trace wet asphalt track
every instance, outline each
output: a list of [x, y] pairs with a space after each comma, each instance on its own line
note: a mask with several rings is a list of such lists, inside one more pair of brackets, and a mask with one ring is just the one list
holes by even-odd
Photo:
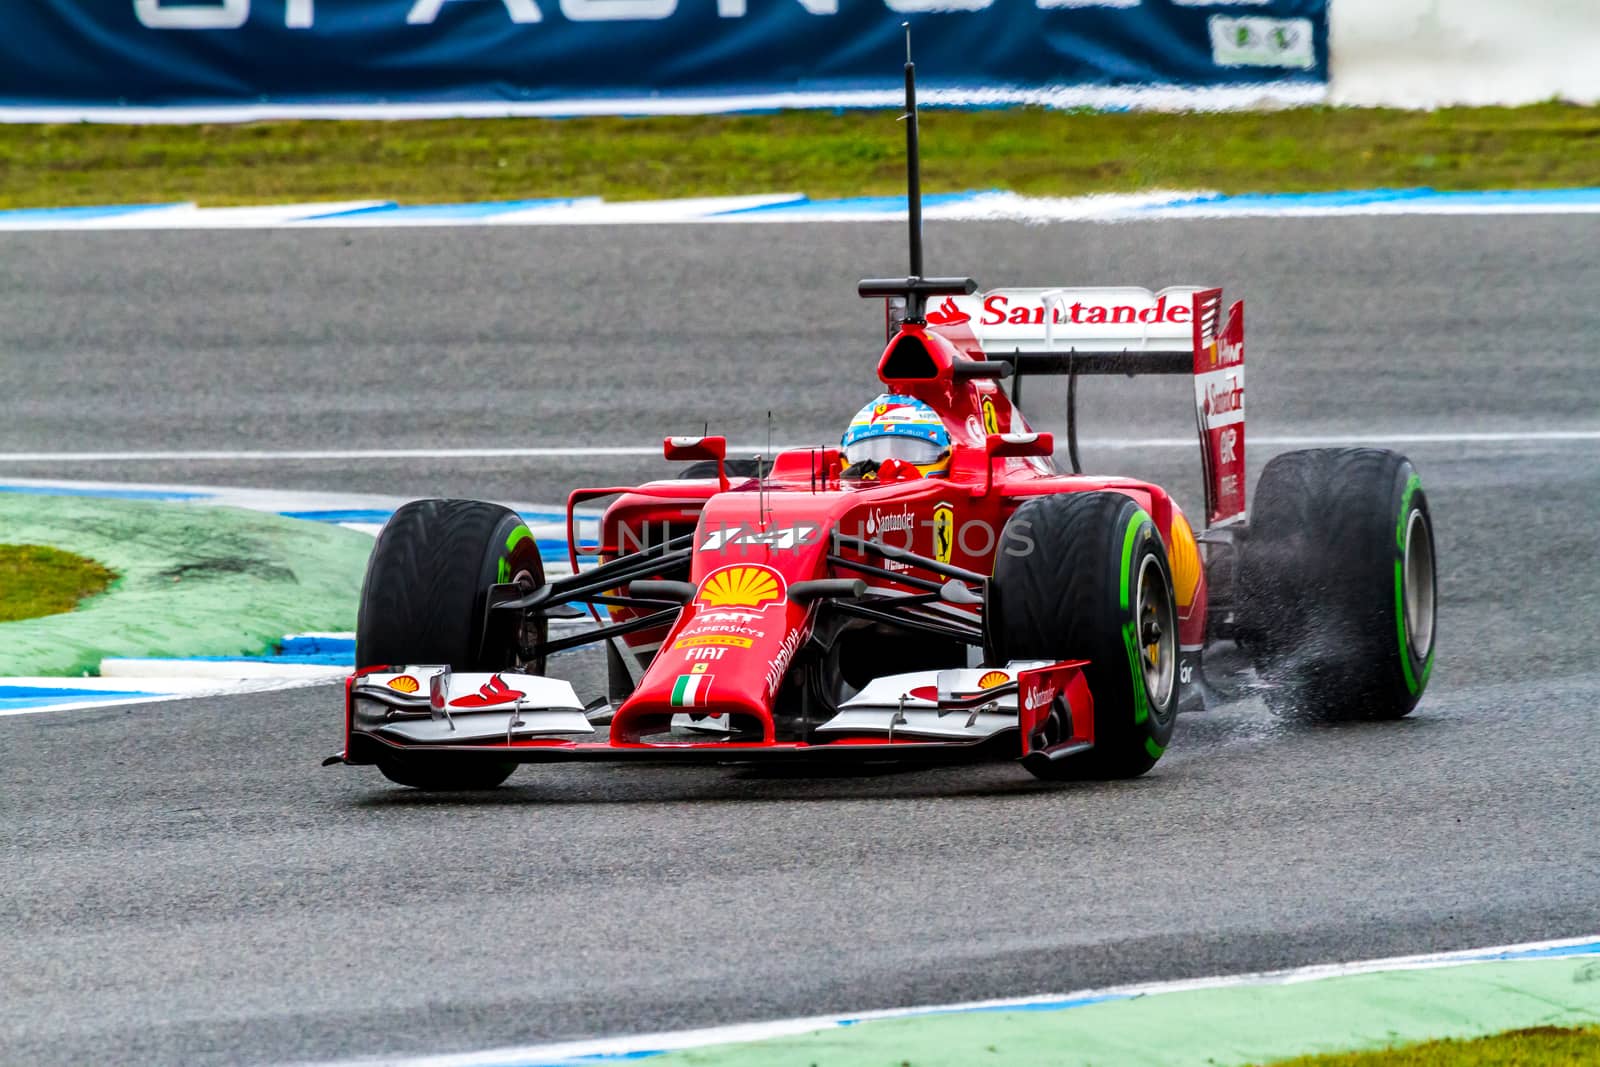
[[[1292, 730], [1251, 703], [1184, 720], [1170, 755], [1144, 780], [1108, 786], [1044, 787], [1011, 765], [818, 780], [723, 769], [526, 768], [490, 798], [435, 798], [385, 786], [374, 772], [316, 767], [338, 744], [336, 692], [324, 687], [243, 699], [0, 719], [0, 1063], [226, 1063], [431, 1051], [1051, 990], [1579, 934], [1600, 930], [1600, 562], [1600, 443], [1408, 445], [1432, 498], [1441, 551], [1441, 650], [1423, 707], [1401, 724]], [[855, 277], [900, 269], [900, 228], [868, 225], [565, 230], [0, 236], [0, 450], [239, 449], [642, 443], [711, 421], [736, 439], [760, 440], [768, 406], [781, 442], [826, 437], [870, 394], [879, 312], [851, 295]], [[971, 267], [986, 284], [1220, 280], [1248, 299], [1251, 435], [1600, 429], [1600, 218], [1330, 220], [1095, 226], [930, 225], [930, 262], [942, 273]], [[656, 460], [0, 464], [1, 474], [557, 499], [565, 489], [664, 469]], [[1094, 383], [1085, 437], [1189, 433], [1183, 383]], [[1193, 451], [1086, 451], [1091, 466], [1162, 478], [1194, 500]], [[1054, 386], [1033, 393], [1031, 408], [1048, 414]]]

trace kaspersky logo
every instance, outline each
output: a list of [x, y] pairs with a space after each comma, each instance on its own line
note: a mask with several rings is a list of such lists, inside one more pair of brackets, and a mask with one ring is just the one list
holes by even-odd
[[762, 610], [774, 604], [783, 605], [786, 601], [786, 584], [782, 576], [772, 568], [761, 565], [753, 564], [724, 567], [712, 573], [701, 584], [694, 603], [705, 608], [747, 608]]

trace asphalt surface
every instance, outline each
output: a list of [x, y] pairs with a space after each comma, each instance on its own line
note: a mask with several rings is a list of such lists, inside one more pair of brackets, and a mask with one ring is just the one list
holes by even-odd
[[[1440, 651], [1427, 697], [1406, 722], [1294, 729], [1249, 702], [1183, 720], [1170, 753], [1147, 778], [1116, 785], [1043, 786], [1012, 765], [821, 779], [712, 768], [534, 768], [486, 798], [436, 797], [389, 787], [372, 771], [316, 766], [340, 742], [334, 689], [0, 719], [0, 1062], [246, 1063], [434, 1051], [1045, 991], [1591, 933], [1600, 928], [1600, 680], [1593, 657], [1600, 606], [1600, 441], [1408, 444], [1431, 498], [1440, 547]], [[709, 421], [736, 439], [791, 441], [831, 437], [872, 392], [879, 312], [851, 295], [855, 277], [899, 269], [900, 228], [870, 225], [566, 230], [0, 236], [0, 452], [638, 444]], [[943, 273], [971, 267], [986, 284], [1222, 281], [1248, 300], [1251, 437], [1600, 429], [1598, 218], [1574, 216], [1064, 226], [930, 225], [929, 262]], [[573, 485], [661, 472], [652, 459], [10, 463], [0, 475], [212, 483], [554, 500]], [[1190, 433], [1184, 384], [1112, 382], [1086, 395], [1087, 439]], [[1193, 451], [1090, 447], [1089, 464], [1163, 479], [1194, 501]], [[1029, 406], [1048, 414], [1060, 395], [1041, 389]]]

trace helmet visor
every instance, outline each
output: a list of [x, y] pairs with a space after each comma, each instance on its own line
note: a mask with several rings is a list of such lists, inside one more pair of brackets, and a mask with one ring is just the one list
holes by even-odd
[[869, 460], [879, 463], [891, 458], [919, 465], [933, 464], [947, 451], [946, 446], [936, 441], [905, 435], [880, 435], [859, 440], [845, 447], [844, 454], [847, 463], [853, 464]]

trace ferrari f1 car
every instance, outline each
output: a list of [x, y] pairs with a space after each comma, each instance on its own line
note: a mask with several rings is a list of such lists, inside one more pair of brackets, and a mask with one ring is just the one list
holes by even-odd
[[[935, 478], [893, 458], [854, 478], [836, 445], [785, 450], [750, 471], [728, 459], [723, 437], [668, 437], [665, 458], [691, 464], [683, 478], [573, 491], [567, 506], [572, 574], [548, 579], [531, 531], [512, 510], [473, 500], [418, 500], [398, 510], [379, 535], [361, 596], [355, 673], [346, 682], [344, 750], [328, 762], [375, 766], [394, 782], [426, 789], [493, 788], [522, 763], [579, 761], [947, 761], [1004, 756], [1044, 779], [1123, 778], [1146, 773], [1166, 751], [1177, 716], [1248, 686], [1279, 712], [1325, 718], [1397, 718], [1414, 708], [1429, 679], [1435, 634], [1435, 565], [1428, 497], [1405, 457], [1376, 449], [1318, 449], [1277, 455], [1262, 472], [1246, 519], [1243, 306], [1211, 287], [979, 290], [973, 279], [923, 277], [913, 71], [907, 63], [910, 274], [858, 283], [861, 296], [887, 301], [889, 332], [876, 372], [890, 392], [931, 406], [949, 437], [948, 470]], [[1192, 375], [1205, 496], [1200, 530], [1159, 485], [1080, 472], [1074, 411], [1079, 377], [1109, 374]], [[1033, 430], [1017, 406], [1024, 380], [1039, 374], [1068, 377], [1067, 472], [1057, 468], [1053, 435]], [[554, 654], [588, 643], [604, 646], [608, 691], [588, 700], [546, 670]], [[578, 545], [575, 509], [605, 496], [597, 544]], [[591, 619], [587, 629], [549, 624], [578, 615]]]

